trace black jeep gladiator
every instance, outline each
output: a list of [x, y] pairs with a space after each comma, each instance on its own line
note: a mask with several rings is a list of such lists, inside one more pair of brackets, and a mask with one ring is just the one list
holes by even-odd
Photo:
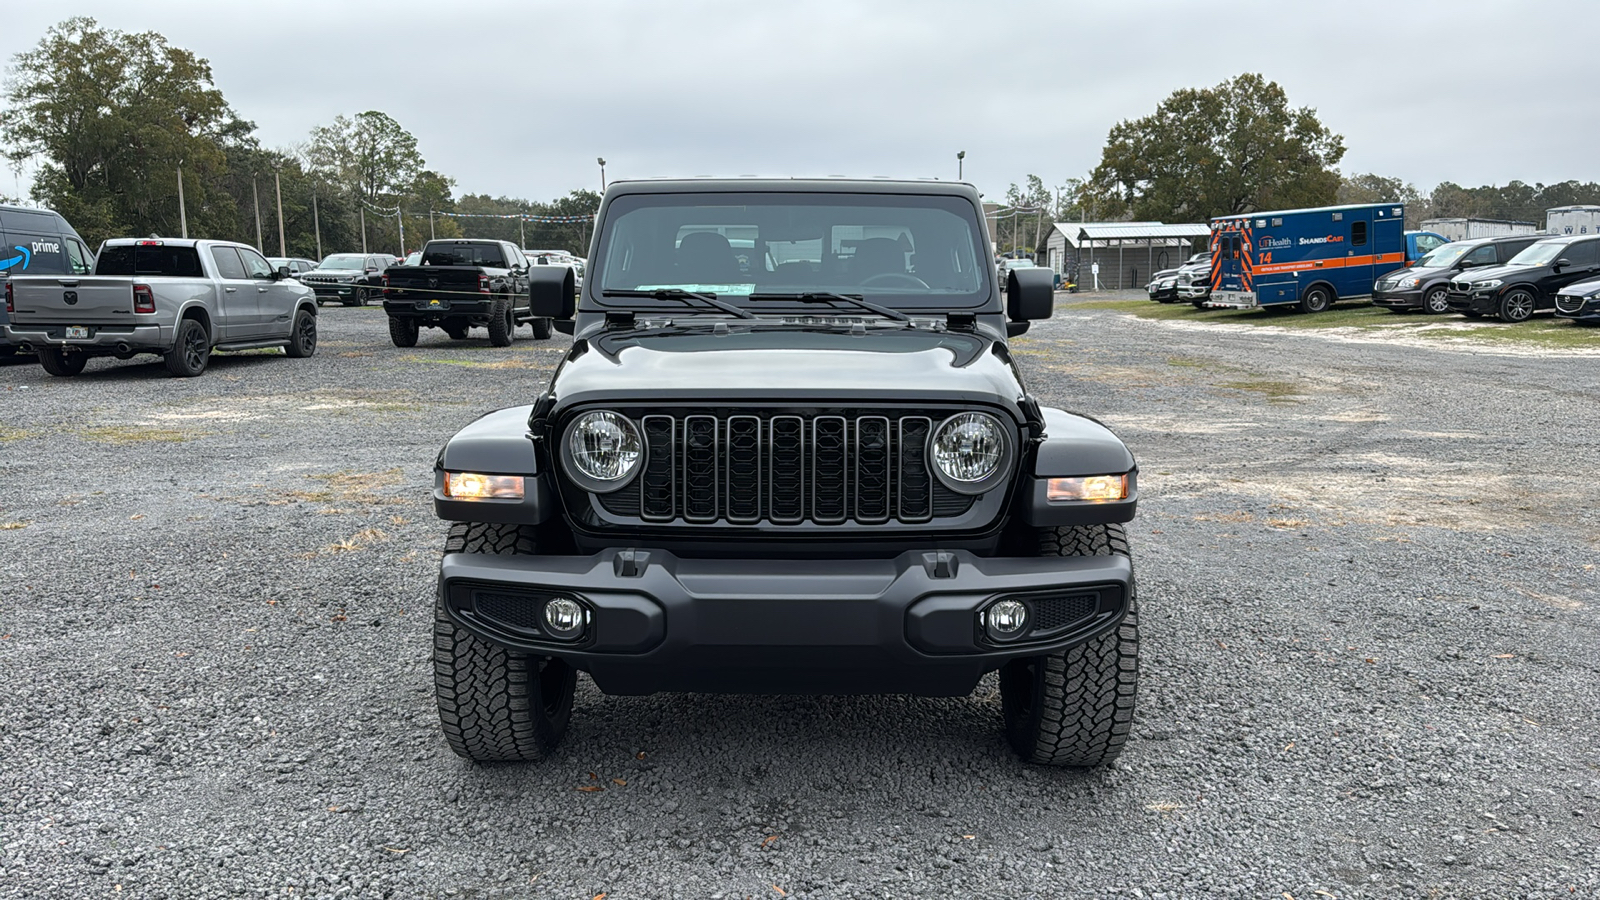
[[1041, 407], [1027, 391], [1007, 341], [1053, 311], [1049, 269], [1012, 270], [1003, 308], [977, 191], [960, 184], [829, 180], [696, 180], [612, 183], [601, 205], [588, 279], [577, 298], [569, 267], [533, 267], [530, 308], [575, 339], [542, 395], [474, 421], [445, 444], [436, 462], [434, 508], [450, 524], [440, 571], [433, 636], [437, 701], [447, 743], [469, 760], [535, 760], [550, 752], [567, 728], [578, 671], [611, 695], [660, 692], [969, 694], [987, 672], [997, 672], [1006, 737], [1024, 759], [1048, 765], [1093, 766], [1115, 758], [1127, 739], [1134, 710], [1138, 643], [1134, 571], [1123, 526], [1137, 507], [1136, 463], [1125, 445], [1092, 417]]
[[390, 266], [382, 274], [383, 303], [393, 344], [398, 347], [414, 347], [422, 326], [442, 328], [452, 339], [463, 340], [472, 326], [486, 326], [492, 346], [510, 346], [520, 323], [530, 323], [535, 339], [547, 339], [551, 333], [551, 319], [532, 315], [527, 308], [529, 263], [520, 249], [510, 242], [493, 240], [454, 239], [429, 241], [424, 247], [418, 266]]

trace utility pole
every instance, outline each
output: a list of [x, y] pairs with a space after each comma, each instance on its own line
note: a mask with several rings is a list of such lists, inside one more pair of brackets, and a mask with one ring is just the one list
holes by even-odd
[[360, 206], [360, 218], [362, 238], [362, 250], [363, 254], [368, 253], [367, 242], [367, 233], [365, 221], [365, 205]]
[[180, 206], [180, 217], [181, 237], [188, 238], [187, 228], [186, 209], [184, 196], [182, 172], [182, 159], [180, 159], [177, 166], [178, 184], [178, 198]]
[[965, 150], [960, 150], [956, 155], [958, 162], [958, 181], [963, 180]]
[[318, 210], [317, 193], [315, 186], [313, 188], [313, 206], [314, 228], [316, 238], [317, 256], [317, 260], [319, 264], [323, 257], [322, 245], [320, 235], [320, 222]]
[[430, 241], [435, 240], [435, 228], [434, 211], [430, 209], [429, 217], [430, 231]]
[[257, 240], [256, 245], [257, 250], [264, 253], [261, 217], [259, 205], [259, 196], [257, 186], [257, 177], [253, 172], [252, 177], [252, 190], [255, 214], [256, 228], [256, 236]]
[[284, 220], [281, 193], [281, 179], [279, 173], [275, 171], [274, 175], [278, 217], [278, 227], [280, 247], [280, 257], [287, 257], [286, 246]]
[[406, 254], [404, 236], [403, 215], [400, 205], [397, 203], [396, 211], [399, 235], [400, 248], [399, 256], [403, 259]]
[[526, 249], [527, 244], [525, 234], [525, 217], [519, 215], [519, 238], [520, 240], [519, 247]]

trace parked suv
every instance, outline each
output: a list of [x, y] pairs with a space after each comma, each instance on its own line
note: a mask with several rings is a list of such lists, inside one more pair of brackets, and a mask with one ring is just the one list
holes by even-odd
[[1449, 311], [1450, 281], [1465, 270], [1506, 264], [1513, 257], [1540, 239], [1534, 235], [1517, 235], [1459, 241], [1440, 246], [1409, 267], [1387, 274], [1375, 282], [1372, 299], [1373, 304], [1399, 313], [1419, 308], [1430, 314], [1441, 314]]
[[296, 277], [314, 290], [319, 305], [325, 301], [337, 301], [346, 306], [365, 306], [371, 300], [381, 297], [381, 275], [392, 265], [394, 257], [384, 254], [339, 253], [328, 256], [316, 268]]
[[1184, 267], [1197, 264], [1204, 264], [1209, 267], [1210, 252], [1202, 252], [1193, 255], [1178, 267], [1155, 272], [1147, 286], [1147, 292], [1150, 300], [1165, 303], [1172, 303], [1178, 301], [1178, 277]]
[[[607, 694], [663, 692], [969, 694], [986, 672], [997, 672], [1006, 737], [1026, 761], [1088, 767], [1116, 758], [1130, 732], [1137, 678], [1138, 630], [1133, 566], [1123, 526], [1136, 513], [1135, 459], [1109, 429], [1087, 416], [1042, 407], [1026, 388], [1007, 341], [1052, 312], [1052, 270], [1014, 267], [1002, 304], [977, 191], [969, 185], [933, 182], [750, 179], [612, 183], [598, 211], [596, 252], [580, 299], [567, 266], [531, 267], [531, 314], [555, 318], [575, 340], [544, 392], [470, 424], [436, 458], [434, 509], [450, 524], [439, 576], [432, 650], [442, 730], [454, 752], [474, 760], [538, 760], [560, 740], [572, 712], [576, 673], [583, 670]], [[742, 266], [727, 234], [766, 247]]]
[[[62, 216], [49, 210], [0, 205], [0, 281], [12, 275], [86, 275], [93, 266], [94, 258], [76, 231]], [[14, 355], [18, 347], [5, 339], [4, 330], [9, 318], [6, 306], [0, 306], [0, 358]]]
[[1554, 310], [1556, 293], [1565, 286], [1592, 278], [1600, 269], [1600, 235], [1554, 237], [1538, 241], [1519, 253], [1503, 266], [1472, 270], [1457, 276], [1450, 284], [1449, 309], [1471, 317], [1496, 314], [1505, 322], [1521, 322], [1538, 312]]

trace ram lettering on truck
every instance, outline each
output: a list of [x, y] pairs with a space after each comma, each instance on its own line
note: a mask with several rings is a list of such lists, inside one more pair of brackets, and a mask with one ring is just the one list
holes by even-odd
[[194, 377], [204, 372], [213, 349], [222, 351], [282, 347], [290, 357], [310, 357], [315, 351], [317, 340], [316, 301], [312, 290], [289, 277], [287, 268], [274, 269], [252, 246], [222, 241], [179, 239], [118, 239], [103, 244], [91, 274], [12, 276], [6, 284], [6, 302], [10, 321], [3, 326], [5, 339], [36, 355], [47, 372], [60, 377], [80, 374], [90, 358], [108, 356], [126, 360], [141, 354], [159, 354], [173, 376]]

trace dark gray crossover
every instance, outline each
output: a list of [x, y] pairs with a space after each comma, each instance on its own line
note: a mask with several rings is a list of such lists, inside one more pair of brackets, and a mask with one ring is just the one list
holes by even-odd
[[1024, 759], [1050, 765], [1093, 766], [1116, 758], [1130, 732], [1137, 680], [1138, 620], [1133, 564], [1123, 525], [1135, 515], [1138, 476], [1134, 456], [1105, 426], [1085, 414], [1041, 407], [1028, 392], [1007, 343], [1053, 310], [1050, 270], [1012, 270], [1002, 304], [977, 191], [966, 185], [894, 181], [692, 180], [614, 183], [604, 196], [581, 295], [567, 266], [531, 267], [530, 309], [575, 338], [545, 390], [525, 404], [485, 415], [450, 439], [436, 461], [434, 508], [450, 525], [439, 575], [434, 641], [437, 699], [446, 740], [459, 755], [476, 760], [539, 759], [564, 735], [580, 670], [611, 695], [661, 692], [970, 694], [985, 673], [998, 671], [1005, 734]]
[[1399, 313], [1419, 308], [1430, 315], [1450, 312], [1449, 301], [1450, 281], [1467, 270], [1504, 265], [1519, 253], [1540, 239], [1539, 235], [1509, 235], [1452, 242], [1439, 246], [1408, 267], [1386, 274], [1375, 282], [1372, 297], [1373, 304]]

